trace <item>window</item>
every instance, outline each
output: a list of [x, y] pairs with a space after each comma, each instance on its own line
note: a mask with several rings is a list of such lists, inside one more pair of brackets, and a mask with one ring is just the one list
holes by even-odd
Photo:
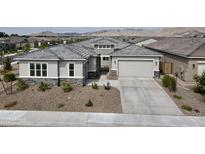
[[30, 76], [35, 76], [35, 64], [34, 63], [30, 63]]
[[47, 64], [42, 64], [42, 76], [46, 77], [47, 75]]
[[94, 45], [94, 48], [98, 48], [98, 45]]
[[43, 77], [41, 76], [46, 77], [47, 77], [47, 64], [35, 63], [30, 63], [30, 76]]
[[69, 64], [69, 76], [74, 76], [74, 64]]
[[110, 49], [114, 48], [114, 45], [101, 45], [95, 44], [94, 47], [96, 49]]
[[41, 76], [41, 64], [38, 64], [37, 62], [36, 67], [36, 76]]
[[108, 61], [109, 59], [109, 57], [103, 57], [103, 61]]

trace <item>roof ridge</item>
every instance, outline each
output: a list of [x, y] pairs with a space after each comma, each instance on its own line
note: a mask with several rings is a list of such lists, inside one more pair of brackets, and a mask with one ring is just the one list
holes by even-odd
[[115, 52], [119, 52], [119, 51], [128, 47], [132, 45], [135, 45], [133, 44], [128, 44], [128, 45], [122, 48], [118, 49], [114, 49], [112, 53], [109, 54], [113, 54]]
[[89, 50], [92, 50], [94, 53], [99, 54], [97, 53], [92, 49], [94, 48], [87, 47], [83, 45], [81, 46], [90, 52]]
[[59, 59], [63, 59], [60, 57], [55, 53], [51, 50], [48, 50], [48, 52], [49, 52], [55, 56]]
[[82, 57], [84, 56], [80, 54], [79, 51], [75, 51], [77, 50], [70, 47], [72, 46], [73, 48], [73, 45], [66, 45], [66, 47], [70, 49], [70, 50], [78, 55], [82, 58], [86, 58], [84, 57]]
[[188, 57], [192, 55], [204, 45], [205, 45], [205, 42], [202, 43], [193, 51], [188, 55]]

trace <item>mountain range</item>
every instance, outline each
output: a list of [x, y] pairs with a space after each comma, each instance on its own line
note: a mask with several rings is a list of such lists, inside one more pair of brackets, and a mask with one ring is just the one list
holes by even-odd
[[168, 28], [131, 28], [121, 29], [103, 30], [93, 32], [81, 33], [55, 33], [50, 31], [46, 31], [39, 33], [29, 35], [31, 36], [48, 36], [46, 37], [55, 36], [59, 36], [63, 37], [70, 36], [128, 36], [147, 37], [205, 37], [205, 27], [172, 27]]

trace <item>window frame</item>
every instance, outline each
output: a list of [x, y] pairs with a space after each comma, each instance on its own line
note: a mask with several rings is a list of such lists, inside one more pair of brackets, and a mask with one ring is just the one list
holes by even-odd
[[103, 57], [103, 61], [109, 61], [109, 57]]
[[[30, 63], [29, 64], [29, 76], [31, 77], [35, 77], [36, 76], [35, 73], [36, 75], [35, 67], [35, 63]], [[33, 66], [33, 69], [31, 69], [31, 64], [33, 64], [34, 68]], [[33, 74], [35, 75], [30, 75], [32, 74], [31, 71], [33, 71]]]
[[[75, 63], [69, 63], [68, 66], [68, 76], [71, 77], [75, 77]], [[73, 71], [73, 76], [69, 75], [71, 74], [70, 71]], [[73, 69], [70, 69], [70, 65], [73, 65]]]
[[[48, 63], [42, 62], [30, 62], [29, 65], [29, 77], [42, 78], [47, 78], [48, 76]], [[37, 70], [40, 70], [40, 76], [37, 76]], [[40, 64], [40, 69], [37, 69], [36, 65], [39, 64]], [[31, 69], [30, 65], [31, 67], [31, 64], [34, 64], [34, 69]], [[34, 76], [31, 75], [31, 70], [35, 71], [34, 72]], [[43, 72], [46, 71], [46, 76], [43, 76]], [[43, 65], [46, 65], [46, 69], [43, 69]]]

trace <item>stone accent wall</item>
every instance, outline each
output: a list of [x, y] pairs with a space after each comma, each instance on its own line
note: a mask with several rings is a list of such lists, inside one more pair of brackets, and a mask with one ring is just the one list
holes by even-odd
[[160, 78], [160, 71], [154, 71], [154, 77], [156, 78]]
[[83, 85], [81, 86], [85, 85], [85, 79], [83, 78], [61, 78], [60, 80], [61, 84], [63, 82], [68, 82], [72, 84]]
[[[22, 80], [24, 80], [27, 84], [32, 85], [39, 84], [41, 82], [48, 83], [46, 84], [56, 85], [57, 87], [58, 83], [58, 79], [54, 79], [42, 78], [22, 78]], [[64, 81], [68, 82], [72, 84], [83, 85], [81, 86], [85, 85], [85, 79], [83, 78], [64, 78], [62, 79], [62, 77], [60, 80], [60, 84]]]
[[54, 79], [42, 78], [20, 78], [23, 80], [28, 84], [31, 85], [40, 84], [38, 83], [42, 82], [53, 85], [58, 85], [58, 79]]

